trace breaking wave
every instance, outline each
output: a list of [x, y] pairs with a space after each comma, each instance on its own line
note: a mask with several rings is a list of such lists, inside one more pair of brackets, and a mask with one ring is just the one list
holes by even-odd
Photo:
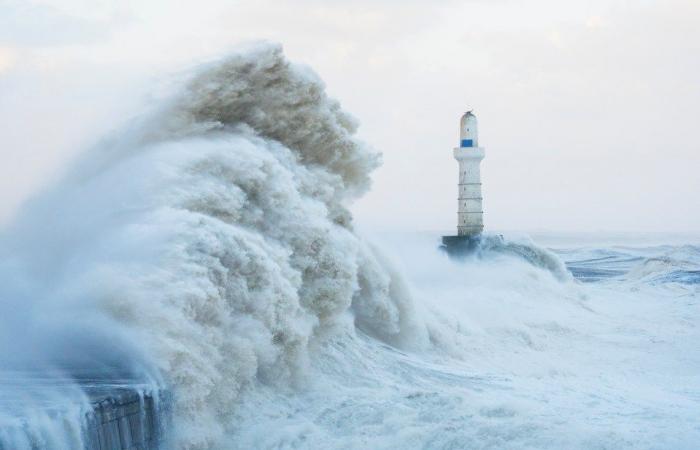
[[534, 266], [550, 272], [561, 281], [566, 281], [572, 279], [571, 274], [567, 269], [562, 260], [554, 253], [544, 248], [537, 245], [527, 236], [512, 236], [504, 237], [503, 235], [483, 234], [479, 239], [472, 256], [473, 258], [487, 259], [497, 255], [504, 255], [519, 258]]
[[275, 385], [294, 386], [304, 376], [308, 363], [308, 347], [314, 340], [336, 328], [357, 328], [396, 347], [419, 347], [427, 343], [427, 332], [414, 312], [412, 301], [403, 281], [377, 251], [355, 233], [347, 204], [369, 189], [371, 172], [379, 163], [379, 155], [354, 136], [358, 123], [325, 94], [323, 84], [311, 70], [286, 61], [280, 46], [261, 44], [200, 69], [167, 104], [86, 154], [61, 183], [29, 204], [10, 232], [6, 248], [26, 280], [21, 288], [34, 306], [62, 314], [58, 333], [41, 333], [46, 343], [61, 333], [66, 347], [85, 340], [85, 330], [91, 330], [83, 361], [49, 361], [65, 370], [103, 362], [108, 369], [146, 376], [173, 389], [177, 445], [182, 448], [209, 448], [221, 440], [239, 393], [254, 379]]

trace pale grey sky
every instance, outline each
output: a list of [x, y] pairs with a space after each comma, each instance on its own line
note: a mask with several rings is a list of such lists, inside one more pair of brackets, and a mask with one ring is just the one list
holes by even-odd
[[694, 231], [700, 229], [700, 26], [700, 0], [572, 0], [360, 1], [322, 0], [276, 1], [268, 0], [214, 1], [0, 0], [0, 220], [7, 220], [22, 199], [57, 176], [68, 160], [83, 146], [139, 111], [157, 86], [195, 64], [220, 56], [244, 40], [265, 39], [282, 43], [290, 59], [310, 65], [327, 83], [328, 91], [361, 121], [360, 136], [385, 154], [383, 167], [374, 174], [374, 189], [353, 207], [358, 224], [366, 228], [413, 230], [448, 230], [455, 226], [457, 166], [450, 153], [457, 140], [459, 114], [473, 107], [480, 121], [480, 142], [487, 150], [482, 167], [486, 229], [543, 230]]

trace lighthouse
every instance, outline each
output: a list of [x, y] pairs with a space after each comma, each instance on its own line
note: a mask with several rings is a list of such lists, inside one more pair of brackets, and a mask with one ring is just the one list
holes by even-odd
[[453, 154], [459, 165], [458, 187], [457, 236], [442, 236], [443, 248], [452, 256], [457, 256], [475, 246], [483, 229], [483, 213], [481, 183], [480, 164], [485, 155], [484, 149], [479, 146], [477, 118], [472, 111], [468, 111], [462, 116], [460, 121], [459, 146], [453, 149]]

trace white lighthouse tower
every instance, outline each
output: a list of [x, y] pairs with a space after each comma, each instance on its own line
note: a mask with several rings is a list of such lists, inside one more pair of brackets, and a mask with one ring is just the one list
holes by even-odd
[[480, 169], [480, 164], [485, 155], [484, 149], [478, 146], [478, 135], [477, 120], [472, 111], [468, 111], [462, 117], [460, 123], [460, 146], [454, 149], [453, 154], [459, 163], [458, 230], [458, 236], [472, 236], [480, 234], [483, 230], [483, 214]]
[[485, 155], [485, 151], [478, 143], [478, 135], [477, 120], [472, 111], [468, 111], [462, 117], [460, 123], [460, 140], [459, 147], [453, 149], [453, 153], [459, 164], [458, 203], [458, 211], [457, 236], [443, 236], [443, 246], [451, 256], [458, 256], [474, 246], [483, 230], [483, 213], [480, 168], [480, 164]]

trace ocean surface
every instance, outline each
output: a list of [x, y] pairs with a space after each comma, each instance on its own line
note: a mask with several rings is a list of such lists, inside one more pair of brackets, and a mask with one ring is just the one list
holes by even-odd
[[[419, 313], [431, 326], [431, 347], [422, 351], [401, 351], [360, 332], [336, 336], [318, 347], [311, 363], [310, 383], [300, 392], [282, 394], [270, 388], [248, 394], [236, 419], [236, 433], [231, 448], [287, 448], [562, 449], [696, 449], [700, 440], [700, 304], [700, 245], [690, 236], [537, 233], [538, 237], [566, 267], [569, 279], [515, 255], [494, 251], [456, 263], [437, 251], [438, 236], [430, 233], [378, 235], [407, 278], [419, 304]], [[522, 234], [516, 241], [528, 241]]]
[[[452, 261], [440, 250], [438, 233], [384, 233], [369, 238], [405, 277], [406, 289], [414, 298], [415, 313], [428, 330], [429, 343], [399, 348], [355, 327], [352, 312], [310, 346], [307, 364], [291, 384], [258, 377], [241, 390], [215, 449], [319, 448], [432, 449], [697, 449], [700, 436], [700, 243], [691, 236], [635, 235], [536, 233], [541, 248], [525, 234], [503, 241], [537, 249], [543, 257], [560, 262], [563, 270], [553, 270], [556, 264], [529, 259], [498, 247], [480, 251], [462, 261]], [[41, 377], [33, 370], [20, 374], [4, 371], [0, 378], [1, 448], [61, 448], [81, 442], [82, 415], [90, 408], [90, 401], [128, 387], [145, 393], [159, 384], [87, 375], [79, 379], [57, 375]]]

